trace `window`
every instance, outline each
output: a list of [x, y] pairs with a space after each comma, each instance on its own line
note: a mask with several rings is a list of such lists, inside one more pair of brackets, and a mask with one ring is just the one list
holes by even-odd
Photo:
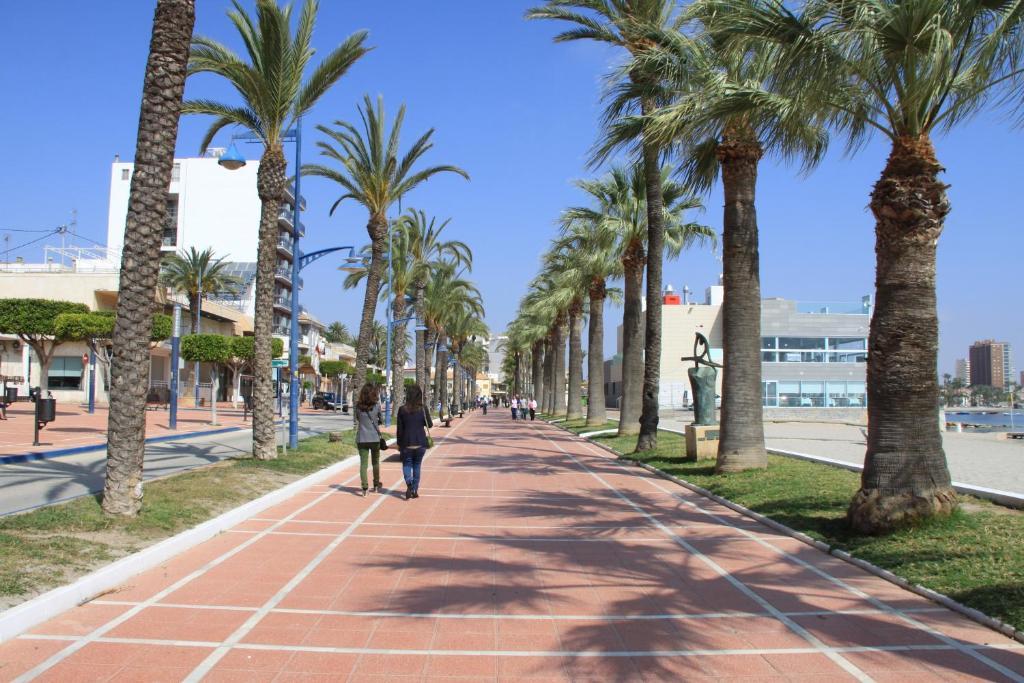
[[821, 338], [795, 337], [779, 337], [778, 341], [779, 345], [778, 349], [807, 350], [825, 350], [825, 339]]
[[768, 407], [776, 407], [778, 404], [778, 383], [773, 381], [768, 381], [766, 382], [762, 382], [763, 396], [763, 406]]
[[121, 170], [121, 179], [122, 181], [126, 181], [130, 179], [130, 173], [131, 173], [130, 169], [125, 168]]
[[852, 407], [862, 407], [866, 405], [866, 384], [863, 382], [847, 382], [847, 393], [848, 405]]
[[800, 382], [787, 382], [781, 381], [777, 383], [778, 389], [778, 405], [781, 407], [800, 407]]
[[51, 389], [76, 390], [81, 388], [81, 384], [83, 368], [82, 358], [78, 356], [62, 356], [51, 359], [47, 388]]
[[166, 247], [175, 247], [177, 243], [178, 209], [178, 195], [174, 194], [168, 196], [166, 203], [166, 213], [162, 241], [162, 245]]
[[171, 180], [176, 181], [180, 180], [180, 163], [174, 163], [172, 169]]
[[777, 349], [777, 341], [775, 337], [762, 337], [762, 349]]
[[866, 350], [868, 341], [864, 338], [848, 338], [836, 337], [828, 339], [828, 348], [832, 350]]
[[777, 362], [778, 354], [774, 352], [764, 351], [766, 352], [762, 352], [762, 362], [770, 362], [772, 363]]
[[800, 403], [801, 407], [824, 407], [824, 384], [821, 382], [801, 382], [801, 396]]

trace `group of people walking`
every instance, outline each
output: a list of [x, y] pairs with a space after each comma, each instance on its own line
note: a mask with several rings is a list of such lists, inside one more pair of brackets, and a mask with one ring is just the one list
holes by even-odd
[[[418, 498], [422, 461], [428, 448], [433, 445], [429, 430], [434, 425], [424, 404], [422, 390], [417, 384], [406, 387], [405, 403], [396, 412], [397, 444], [403, 464], [403, 473], [406, 485], [405, 500]], [[380, 479], [380, 451], [387, 447], [386, 440], [380, 431], [381, 417], [379, 390], [375, 385], [367, 384], [362, 387], [353, 412], [357, 428], [356, 443], [360, 458], [360, 477], [363, 497], [367, 495], [369, 490], [368, 469], [372, 468], [374, 493], [384, 493], [384, 488]]]
[[526, 420], [528, 413], [530, 422], [534, 420], [538, 403], [533, 397], [528, 398], [516, 396], [510, 399], [509, 403], [511, 410], [513, 420]]

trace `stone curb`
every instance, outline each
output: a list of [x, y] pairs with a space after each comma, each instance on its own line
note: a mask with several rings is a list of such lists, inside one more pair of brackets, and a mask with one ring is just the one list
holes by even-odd
[[[1019, 642], [1024, 643], [1024, 631], [1018, 630], [1013, 626], [960, 603], [945, 595], [920, 585], [912, 583], [888, 570], [856, 557], [843, 550], [806, 535], [752, 510], [652, 466], [627, 457], [600, 443], [585, 439], [589, 443], [613, 455], [620, 461], [631, 463], [754, 520], [770, 528], [866, 571], [871, 574], [941, 605]], [[552, 425], [575, 437], [574, 432]]]
[[322, 480], [327, 479], [359, 462], [358, 456], [350, 456], [343, 460], [293, 482], [135, 553], [119, 559], [66, 585], [58, 587], [0, 613], [0, 644], [74, 607], [87, 603], [131, 578], [162, 563], [195, 546], [218, 535], [248, 518], [291, 497], [302, 490]]

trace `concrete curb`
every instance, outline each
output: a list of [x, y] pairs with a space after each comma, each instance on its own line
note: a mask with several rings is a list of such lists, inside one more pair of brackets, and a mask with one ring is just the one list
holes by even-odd
[[[646, 470], [752, 519], [772, 529], [855, 566], [871, 574], [941, 605], [1019, 642], [1024, 643], [1024, 631], [1018, 630], [1013, 626], [960, 603], [945, 595], [920, 585], [912, 583], [888, 570], [856, 557], [843, 550], [806, 535], [752, 510], [652, 466], [627, 457], [600, 443], [584, 439], [588, 442], [608, 452], [619, 460], [637, 465]], [[815, 455], [804, 459], [820, 461]], [[561, 429], [572, 436], [578, 436], [568, 430]], [[661, 430], [679, 433], [674, 430]], [[778, 452], [769, 448], [769, 452]], [[851, 463], [840, 463], [847, 466]], [[831, 462], [821, 462], [827, 465]]]
[[[954, 481], [951, 486], [959, 493], [989, 500], [1008, 507], [1024, 509], [1024, 494], [977, 486]], [[862, 472], [863, 466], [861, 465], [810, 454], [795, 452], [781, 449], [767, 448], [768, 453], [818, 463], [855, 472]]]
[[581, 433], [577, 435], [583, 438], [589, 438], [595, 436], [605, 435], [606, 434], [617, 433], [617, 428], [611, 428], [589, 432]]
[[[38, 461], [103, 450], [107, 448], [106, 443], [88, 445], [10, 455], [0, 456], [0, 465], [7, 464], [14, 464]], [[149, 438], [144, 441], [146, 445], [157, 443], [172, 441], [205, 436], [209, 436], [251, 429], [250, 427], [230, 427], [205, 431], [182, 433]]]
[[67, 585], [56, 588], [0, 613], [0, 644], [69, 609], [87, 602], [123, 583], [130, 578], [156, 566], [199, 544], [216, 536], [252, 516], [287, 499], [323, 479], [327, 479], [359, 462], [358, 456], [350, 456], [345, 459], [184, 531], [90, 573]]

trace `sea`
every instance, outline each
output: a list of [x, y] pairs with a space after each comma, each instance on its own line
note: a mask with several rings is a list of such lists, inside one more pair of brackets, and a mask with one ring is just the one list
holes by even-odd
[[966, 425], [975, 425], [981, 427], [997, 428], [1002, 427], [1008, 428], [1012, 427], [1018, 430], [1024, 431], [1024, 411], [1018, 409], [1012, 410], [1012, 424], [1010, 411], [1006, 409], [995, 409], [983, 412], [967, 411], [955, 412], [947, 409], [945, 416], [947, 422], [957, 422]]

